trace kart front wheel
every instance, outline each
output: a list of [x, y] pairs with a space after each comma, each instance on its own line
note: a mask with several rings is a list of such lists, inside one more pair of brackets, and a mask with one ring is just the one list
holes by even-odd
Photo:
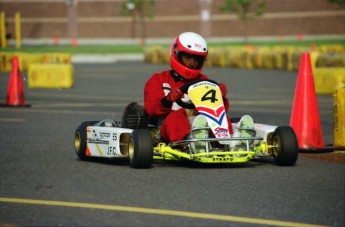
[[274, 159], [277, 164], [281, 166], [291, 166], [295, 164], [297, 160], [298, 156], [298, 144], [296, 135], [292, 128], [288, 126], [279, 126], [281, 127], [277, 127], [274, 133], [272, 138], [273, 152]]
[[149, 131], [145, 129], [137, 129], [132, 132], [129, 143], [129, 154], [130, 166], [134, 168], [149, 168], [152, 166], [153, 156], [153, 148], [152, 139], [151, 135]]
[[75, 132], [74, 139], [75, 151], [77, 155], [80, 159], [85, 161], [90, 159], [90, 157], [86, 155], [87, 136], [86, 130], [88, 126], [91, 126], [99, 122], [97, 121], [85, 121], [87, 122], [83, 122], [80, 124]]

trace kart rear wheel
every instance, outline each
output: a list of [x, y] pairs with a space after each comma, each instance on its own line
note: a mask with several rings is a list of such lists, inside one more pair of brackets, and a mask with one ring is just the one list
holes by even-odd
[[132, 132], [129, 143], [129, 154], [130, 166], [134, 168], [149, 168], [152, 166], [153, 156], [153, 148], [152, 139], [151, 135], [149, 131], [145, 129], [137, 129]]
[[95, 124], [99, 122], [97, 121], [85, 121], [87, 122], [83, 122], [80, 124], [75, 132], [74, 140], [75, 150], [78, 157], [82, 160], [87, 161], [85, 160], [90, 160], [90, 157], [86, 155], [87, 134], [86, 131], [87, 127]]
[[274, 159], [277, 164], [277, 165], [284, 166], [292, 166], [296, 163], [298, 156], [298, 144], [296, 135], [292, 128], [288, 126], [279, 126], [281, 127], [277, 127], [274, 133], [272, 138], [273, 152]]

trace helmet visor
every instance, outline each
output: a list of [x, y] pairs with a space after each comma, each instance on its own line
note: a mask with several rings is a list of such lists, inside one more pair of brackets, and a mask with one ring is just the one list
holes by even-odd
[[196, 55], [190, 54], [184, 52], [180, 52], [177, 57], [178, 57], [179, 62], [180, 62], [187, 67], [193, 69], [201, 69], [205, 60], [205, 56]]

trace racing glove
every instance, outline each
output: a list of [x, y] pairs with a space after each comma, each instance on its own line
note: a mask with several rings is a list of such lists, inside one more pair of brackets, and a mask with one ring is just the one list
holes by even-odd
[[222, 97], [226, 97], [227, 93], [227, 88], [225, 84], [223, 83], [219, 83], [219, 85], [218, 85], [220, 90], [222, 94]]
[[184, 96], [182, 92], [179, 88], [171, 88], [171, 89], [167, 97], [167, 100], [170, 102], [175, 102], [180, 99]]

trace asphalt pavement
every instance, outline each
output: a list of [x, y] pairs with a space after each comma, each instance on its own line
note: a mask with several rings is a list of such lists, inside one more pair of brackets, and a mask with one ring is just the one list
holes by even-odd
[[[152, 73], [167, 69], [168, 65], [154, 65], [137, 60], [133, 61], [126, 59], [101, 64], [83, 63], [74, 63], [74, 85], [72, 89], [29, 89], [26, 84], [27, 74], [22, 72], [26, 102], [32, 105], [28, 108], [0, 108], [0, 155], [0, 225], [21, 226], [261, 226], [344, 226], [345, 192], [345, 165], [337, 161], [319, 158], [320, 154], [300, 154], [296, 165], [292, 167], [284, 167], [276, 166], [270, 157], [239, 165], [197, 165], [188, 163], [154, 162], [153, 168], [145, 170], [130, 169], [127, 160], [98, 160], [87, 162], [79, 160], [74, 151], [73, 142], [75, 129], [82, 121], [121, 117], [125, 106], [132, 101], [143, 104], [143, 86]], [[260, 69], [255, 70], [205, 67], [204, 71], [210, 78], [227, 84], [230, 103], [229, 116], [234, 117], [249, 113], [256, 122], [277, 125], [289, 125], [297, 73], [284, 71]], [[324, 140], [326, 144], [333, 144], [333, 97], [329, 95], [317, 95]], [[0, 103], [4, 103], [6, 99], [9, 73], [0, 73]]]

